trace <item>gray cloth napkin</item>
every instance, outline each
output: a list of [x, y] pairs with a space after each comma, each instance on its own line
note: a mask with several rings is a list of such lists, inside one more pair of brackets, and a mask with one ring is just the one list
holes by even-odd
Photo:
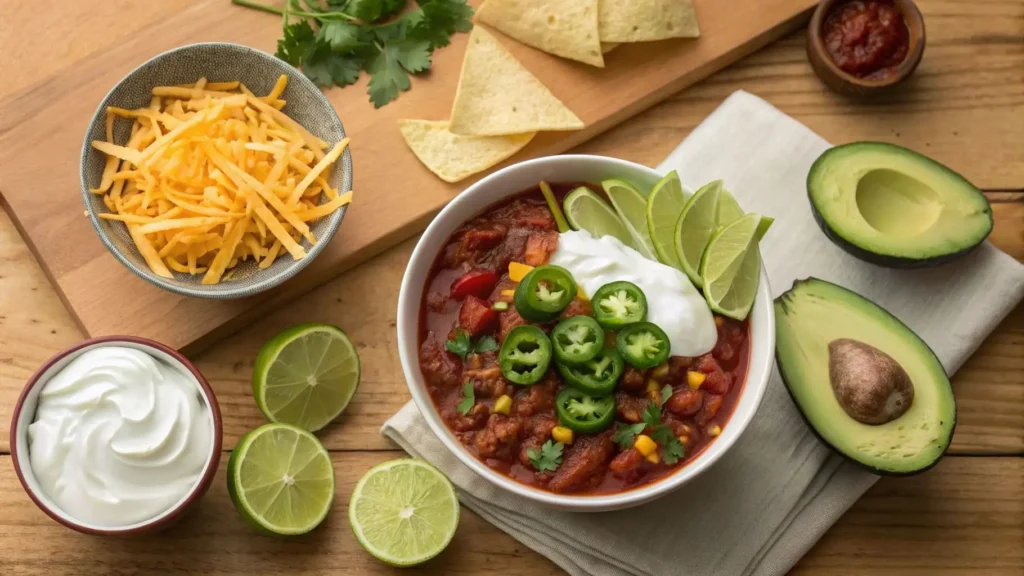
[[[385, 424], [381, 432], [414, 456], [425, 458], [445, 472], [457, 487], [462, 504], [574, 575], [780, 575], [788, 571], [838, 518], [878, 479], [844, 460], [815, 438], [801, 419], [777, 374], [773, 375], [757, 415], [735, 446], [712, 468], [682, 488], [650, 504], [624, 511], [593, 514], [577, 514], [548, 510], [501, 491], [463, 466], [435, 437], [411, 401]], [[987, 243], [954, 264], [923, 270], [890, 270], [872, 266], [847, 255], [826, 239], [812, 219], [804, 183], [811, 164], [830, 144], [753, 94], [735, 92], [660, 164], [659, 171], [676, 170], [691, 190], [720, 177], [746, 210], [776, 217], [775, 225], [760, 245], [774, 296], [788, 289], [794, 280], [813, 275], [848, 287], [886, 308], [912, 328], [933, 348], [949, 373], [953, 373], [1024, 296], [1024, 267]]]

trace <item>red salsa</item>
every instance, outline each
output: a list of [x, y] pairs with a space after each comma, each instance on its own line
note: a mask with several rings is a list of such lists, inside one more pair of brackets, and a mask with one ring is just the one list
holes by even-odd
[[849, 74], [866, 79], [883, 79], [900, 65], [907, 56], [910, 45], [909, 31], [900, 12], [890, 0], [850, 0], [835, 6], [825, 20], [822, 31], [825, 45], [831, 57], [838, 67]]
[[[614, 424], [595, 433], [575, 433], [571, 443], [560, 444], [561, 458], [538, 466], [543, 447], [559, 435], [560, 418], [556, 400], [568, 387], [554, 361], [534, 385], [515, 385], [503, 375], [498, 349], [515, 328], [532, 324], [547, 334], [564, 318], [593, 315], [590, 302], [577, 295], [553, 322], [529, 323], [518, 312], [512, 295], [517, 285], [509, 276], [509, 263], [543, 266], [558, 248], [559, 236], [554, 218], [539, 189], [535, 188], [487, 209], [455, 232], [437, 256], [424, 291], [420, 313], [420, 366], [429, 392], [442, 419], [464, 446], [489, 467], [522, 483], [559, 493], [604, 494], [620, 492], [661, 479], [693, 460], [721, 432], [737, 402], [746, 375], [749, 352], [749, 325], [716, 316], [717, 342], [712, 351], [696, 358], [672, 356], [656, 367], [641, 370], [627, 363], [613, 389], [599, 399], [614, 411]], [[657, 437], [659, 446], [677, 440], [680, 457], [662, 458], [643, 455], [629, 432]], [[559, 199], [577, 185], [554, 184], [554, 193]], [[609, 342], [615, 341], [613, 332], [606, 333]]]

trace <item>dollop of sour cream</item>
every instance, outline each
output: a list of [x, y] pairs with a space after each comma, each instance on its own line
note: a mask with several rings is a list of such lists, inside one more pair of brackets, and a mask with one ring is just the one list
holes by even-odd
[[42, 386], [34, 422], [28, 427], [30, 465], [42, 489], [57, 506], [77, 520], [102, 527], [123, 527], [149, 520], [171, 509], [195, 486], [210, 455], [213, 440], [211, 411], [200, 395], [199, 384], [192, 375], [158, 360], [145, 352], [132, 348], [114, 346], [95, 348], [80, 355]]
[[612, 236], [594, 237], [585, 231], [572, 231], [560, 234], [558, 248], [551, 256], [550, 263], [567, 269], [588, 295], [592, 295], [602, 286], [613, 281], [629, 281], [640, 287], [648, 302], [647, 320], [659, 326], [669, 337], [672, 355], [694, 357], [711, 351], [717, 341], [717, 331], [713, 316], [705, 300], [684, 273], [672, 267], [650, 260]]

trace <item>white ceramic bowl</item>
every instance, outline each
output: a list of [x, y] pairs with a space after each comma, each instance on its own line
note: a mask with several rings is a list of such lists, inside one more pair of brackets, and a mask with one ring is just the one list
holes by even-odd
[[[171, 525], [184, 513], [195, 506], [212, 483], [218, 468], [222, 442], [222, 421], [218, 403], [211, 387], [195, 366], [179, 352], [152, 340], [130, 336], [109, 336], [85, 340], [56, 354], [40, 367], [27, 383], [15, 407], [10, 430], [11, 455], [17, 476], [27, 494], [43, 512], [62, 525], [87, 534], [106, 536], [129, 536], [157, 531]], [[122, 526], [98, 526], [78, 519], [65, 512], [43, 490], [34, 473], [30, 462], [28, 432], [29, 425], [34, 421], [40, 393], [47, 382], [75, 359], [89, 350], [110, 346], [120, 346], [139, 350], [196, 380], [201, 399], [210, 411], [212, 420], [210, 450], [200, 477], [188, 492], [174, 505], [157, 516], [134, 524]]]
[[610, 178], [621, 178], [648, 190], [663, 176], [650, 168], [624, 160], [589, 155], [564, 155], [536, 159], [509, 166], [481, 180], [466, 190], [445, 207], [432, 222], [420, 239], [408, 264], [401, 288], [398, 306], [398, 333], [399, 351], [404, 374], [414, 401], [436, 436], [468, 467], [500, 488], [545, 506], [579, 512], [613, 510], [635, 506], [652, 500], [681, 487], [707, 469], [732, 447], [753, 418], [764, 394], [772, 370], [775, 327], [770, 287], [763, 267], [756, 301], [750, 316], [751, 342], [748, 374], [736, 406], [721, 435], [701, 452], [698, 457], [668, 477], [618, 494], [602, 495], [565, 495], [534, 488], [515, 481], [491, 469], [467, 450], [449, 430], [438, 413], [426, 388], [419, 362], [419, 308], [429, 273], [436, 256], [456, 229], [492, 205], [516, 193], [537, 185], [540, 180], [552, 182], [598, 182]]

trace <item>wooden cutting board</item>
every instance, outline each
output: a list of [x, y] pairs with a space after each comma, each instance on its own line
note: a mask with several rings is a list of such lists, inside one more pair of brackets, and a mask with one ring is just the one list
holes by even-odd
[[[136, 66], [156, 54], [181, 45], [203, 41], [231, 41], [272, 52], [281, 30], [279, 17], [231, 5], [227, 0], [198, 0], [188, 8], [152, 22], [113, 46], [81, 59], [75, 66], [0, 101], [0, 199], [83, 331], [90, 336], [128, 334], [150, 337], [177, 348], [197, 349], [254, 318], [271, 306], [278, 306], [390, 246], [421, 231], [437, 211], [476, 178], [453, 185], [442, 182], [426, 170], [405, 146], [396, 125], [397, 118], [447, 119], [468, 34], [457, 35], [450, 46], [435, 52], [432, 73], [413, 80], [413, 89], [388, 106], [375, 111], [367, 99], [365, 74], [358, 85], [327, 92], [352, 140], [355, 200], [334, 240], [304, 272], [275, 291], [230, 302], [183, 298], [158, 289], [131, 274], [107, 253], [84, 216], [79, 189], [78, 169], [83, 135], [98, 102], [108, 90]], [[790, 31], [803, 21], [816, 0], [695, 0], [702, 38], [620, 46], [607, 56], [604, 70], [550, 56], [495, 33], [498, 38], [588, 125], [582, 132], [540, 134], [527, 148], [506, 163], [564, 152]]]

